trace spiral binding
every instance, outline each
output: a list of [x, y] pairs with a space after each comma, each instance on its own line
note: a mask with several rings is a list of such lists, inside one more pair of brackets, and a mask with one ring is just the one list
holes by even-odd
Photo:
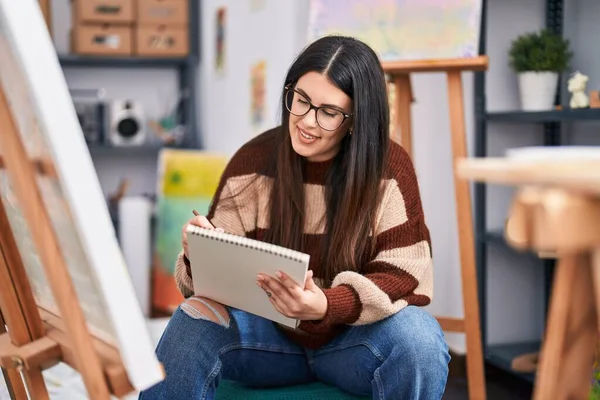
[[244, 247], [264, 252], [275, 255], [298, 262], [308, 262], [309, 259], [307, 254], [283, 247], [240, 236], [214, 230], [191, 225], [188, 225], [187, 229], [187, 233], [226, 243]]

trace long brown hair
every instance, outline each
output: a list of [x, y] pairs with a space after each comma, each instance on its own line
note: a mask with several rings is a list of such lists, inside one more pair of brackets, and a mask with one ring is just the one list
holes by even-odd
[[[380, 190], [389, 149], [389, 113], [385, 77], [378, 58], [371, 48], [356, 39], [338, 36], [327, 36], [312, 43], [297, 58], [291, 66], [285, 80], [285, 86], [294, 86], [300, 77], [309, 72], [314, 71], [325, 74], [332, 83], [346, 93], [353, 101], [353, 134], [345, 136], [327, 176], [325, 189], [326, 217], [323, 263], [320, 267], [321, 277], [328, 286], [338, 273], [348, 270], [358, 271], [365, 259], [373, 255], [375, 243], [371, 236], [375, 231], [376, 215], [381, 195]], [[303, 178], [305, 160], [293, 150], [289, 132], [289, 114], [285, 106], [285, 96], [282, 92], [281, 111], [282, 129], [278, 137], [277, 156], [273, 158], [271, 174], [274, 178], [270, 198], [270, 227], [264, 239], [268, 242], [303, 251], [305, 246], [302, 235], [305, 219], [305, 204]]]

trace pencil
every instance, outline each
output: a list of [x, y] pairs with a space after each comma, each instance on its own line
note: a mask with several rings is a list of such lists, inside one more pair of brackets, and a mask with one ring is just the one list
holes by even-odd
[[195, 216], [198, 216], [199, 214], [194, 208], [192, 211]]

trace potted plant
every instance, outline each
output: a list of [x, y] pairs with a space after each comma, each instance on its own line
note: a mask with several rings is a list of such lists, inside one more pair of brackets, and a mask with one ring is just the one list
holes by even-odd
[[549, 30], [542, 30], [538, 32], [524, 34], [518, 37], [512, 42], [509, 53], [509, 64], [518, 75], [518, 81], [522, 111], [545, 111], [553, 108], [555, 94], [557, 89], [559, 74], [568, 68], [572, 55], [569, 41], [554, 33]]

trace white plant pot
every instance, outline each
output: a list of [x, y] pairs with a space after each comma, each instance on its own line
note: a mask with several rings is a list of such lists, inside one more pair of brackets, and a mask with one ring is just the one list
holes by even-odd
[[558, 83], [558, 73], [554, 72], [523, 72], [518, 74], [519, 89], [521, 102], [521, 107], [523, 111], [545, 111], [553, 109], [555, 95]]

